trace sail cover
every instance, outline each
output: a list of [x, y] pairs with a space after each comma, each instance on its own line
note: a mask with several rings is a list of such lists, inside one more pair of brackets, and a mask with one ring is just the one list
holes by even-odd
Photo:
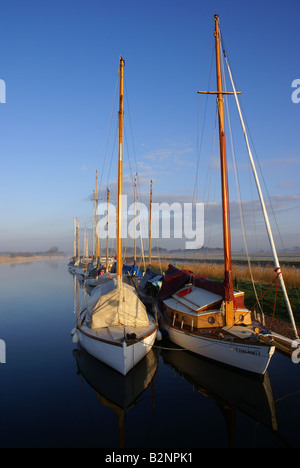
[[120, 325], [125, 326], [142, 327], [149, 326], [149, 321], [145, 307], [139, 299], [134, 289], [130, 285], [122, 284], [121, 288], [114, 288], [107, 292], [103, 290], [103, 294], [99, 293], [96, 301], [94, 296], [93, 298], [87, 305], [87, 314], [86, 321], [89, 327], [93, 329], [111, 326], [116, 326]]
[[122, 271], [123, 274], [133, 275], [138, 277], [142, 279], [143, 275], [140, 269], [137, 265], [136, 261], [134, 261], [133, 265], [127, 264], [123, 264]]

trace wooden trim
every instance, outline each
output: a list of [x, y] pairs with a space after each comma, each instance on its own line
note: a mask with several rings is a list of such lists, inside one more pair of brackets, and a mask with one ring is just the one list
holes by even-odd
[[[83, 330], [78, 326], [77, 325], [77, 329], [84, 335], [97, 341], [100, 341], [114, 346], [123, 347], [123, 342], [117, 342], [98, 337], [87, 332]], [[126, 346], [130, 346], [141, 341], [154, 333], [158, 329], [157, 325], [152, 331], [141, 337], [130, 341], [131, 342], [126, 342]]]
[[120, 341], [120, 343], [109, 340], [107, 340], [103, 338], [98, 337], [94, 335], [92, 335], [85, 331], [80, 328], [82, 327], [77, 326], [77, 329], [84, 335], [90, 338], [95, 340], [96, 341], [100, 341], [105, 343], [110, 344], [114, 346], [122, 347], [123, 345]]
[[[186, 335], [190, 335], [196, 338], [197, 336], [202, 337], [208, 339], [221, 341], [228, 342], [230, 339], [234, 343], [257, 347], [257, 346], [270, 347], [270, 344], [260, 340], [256, 343], [257, 342], [249, 342], [249, 340], [241, 339], [220, 327], [211, 328], [205, 329], [193, 330], [181, 329], [180, 326], [173, 325], [169, 322], [164, 319], [160, 319], [161, 323], [167, 327], [173, 329]], [[224, 336], [220, 336], [221, 333]]]

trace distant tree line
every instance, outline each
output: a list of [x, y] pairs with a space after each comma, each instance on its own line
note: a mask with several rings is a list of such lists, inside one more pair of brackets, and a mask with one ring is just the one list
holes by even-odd
[[52, 247], [46, 251], [34, 252], [10, 252], [9, 255], [12, 258], [21, 257], [25, 257], [44, 256], [63, 256], [64, 254], [65, 253], [58, 250], [60, 249], [56, 246]]

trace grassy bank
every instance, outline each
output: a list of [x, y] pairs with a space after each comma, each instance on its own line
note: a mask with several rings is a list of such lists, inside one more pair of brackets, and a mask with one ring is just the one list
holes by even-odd
[[[191, 270], [194, 274], [211, 278], [222, 278], [224, 274], [224, 268], [223, 264], [206, 262], [192, 263], [187, 262], [183, 263], [177, 261], [177, 267], [181, 269]], [[253, 278], [255, 283], [264, 284], [269, 284], [276, 278], [276, 274], [274, 271], [274, 267], [270, 264], [254, 264], [251, 268]], [[282, 265], [282, 270], [287, 288], [300, 288], [300, 268], [293, 265]], [[232, 271], [234, 280], [239, 281], [251, 281], [251, 274], [248, 265], [232, 263]], [[163, 272], [166, 271], [168, 267], [168, 263], [166, 260], [161, 262], [152, 262], [152, 266], [157, 269], [161, 268]]]

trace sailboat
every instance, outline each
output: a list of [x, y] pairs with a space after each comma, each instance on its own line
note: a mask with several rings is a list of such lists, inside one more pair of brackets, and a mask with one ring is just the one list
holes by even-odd
[[120, 100], [118, 117], [119, 123], [118, 176], [118, 205], [117, 228], [117, 274], [115, 278], [111, 277], [97, 287], [97, 294], [93, 294], [89, 299], [86, 306], [77, 318], [77, 325], [73, 340], [78, 339], [79, 343], [86, 351], [97, 359], [124, 375], [128, 373], [151, 349], [155, 341], [158, 326], [155, 320], [148, 314], [144, 305], [138, 297], [134, 288], [122, 281], [122, 197], [123, 175], [123, 136], [124, 114], [123, 106], [124, 84], [124, 70], [125, 64], [124, 59], [120, 57]]
[[217, 95], [221, 173], [224, 257], [224, 282], [220, 283], [195, 276], [191, 272], [179, 270], [171, 265], [166, 273], [158, 299], [160, 325], [168, 334], [170, 339], [182, 348], [231, 367], [254, 374], [263, 375], [267, 369], [275, 349], [273, 341], [263, 342], [260, 338], [260, 330], [252, 322], [251, 312], [244, 306], [244, 292], [234, 290], [231, 263], [231, 243], [228, 182], [225, 139], [223, 98], [225, 94], [238, 94], [231, 92], [224, 92], [222, 87], [219, 16], [215, 15], [215, 38], [216, 60], [217, 92], [208, 91], [205, 93]]

